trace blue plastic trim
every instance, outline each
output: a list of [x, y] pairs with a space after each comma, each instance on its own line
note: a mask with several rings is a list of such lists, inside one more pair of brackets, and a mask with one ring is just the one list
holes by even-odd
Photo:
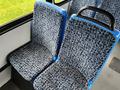
[[[64, 36], [66, 25], [66, 23], [68, 15], [66, 11], [63, 11], [64, 14], [63, 15], [60, 27], [59, 38], [57, 50], [59, 53], [61, 46]], [[57, 59], [55, 60], [59, 60], [57, 57]], [[58, 54], [57, 56], [58, 57]]]
[[52, 58], [52, 61], [56, 61], [58, 58], [57, 54], [56, 56], [55, 54]]
[[[120, 30], [115, 29], [115, 31], [119, 32], [120, 34]], [[120, 38], [118, 42], [120, 45]]]
[[59, 61], [60, 59], [61, 58], [57, 55], [56, 55], [52, 57], [52, 61], [55, 62]]
[[106, 31], [111, 33], [115, 38], [115, 43], [113, 43], [112, 47], [109, 53], [108, 54], [106, 59], [104, 63], [98, 71], [96, 76], [93, 80], [89, 80], [88, 83], [88, 90], [91, 90], [92, 87], [95, 82], [98, 78], [102, 71], [104, 67], [107, 63], [110, 55], [113, 49], [119, 41], [120, 39], [120, 34], [119, 30], [116, 30], [112, 31], [94, 22], [89, 20], [87, 20], [77, 16], [76, 14], [75, 14], [71, 16], [70, 21], [72, 19], [88, 22], [86, 23], [90, 23]]

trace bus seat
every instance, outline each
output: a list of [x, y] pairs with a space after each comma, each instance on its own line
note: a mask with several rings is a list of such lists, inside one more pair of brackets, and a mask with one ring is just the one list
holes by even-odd
[[[99, 8], [103, 9], [109, 12], [114, 16], [115, 20], [115, 29], [120, 30], [120, 0], [102, 0], [102, 2]], [[101, 21], [106, 23], [109, 24], [109, 22], [108, 18], [107, 18], [104, 16], [98, 13], [97, 13], [95, 17], [96, 19], [101, 20]]]
[[[99, 5], [101, 2], [101, 0], [71, 0], [69, 4], [68, 9], [69, 16], [73, 15], [71, 14], [76, 14], [80, 9], [86, 6], [97, 6], [95, 7], [99, 6]], [[85, 12], [86, 15], [94, 17], [94, 12], [87, 12], [89, 11]]]
[[44, 69], [44, 67], [45, 67], [52, 62], [53, 59], [56, 60], [55, 57], [59, 51], [59, 50], [62, 40], [64, 32], [67, 15], [67, 12], [59, 7], [50, 3], [46, 2], [37, 1], [35, 5], [33, 16], [32, 30], [31, 35], [31, 42], [25, 45], [14, 51], [9, 55], [8, 56], [8, 60], [12, 66], [25, 80], [30, 81], [31, 81], [33, 77], [34, 77]]
[[[82, 16], [81, 14], [83, 10], [76, 15], [77, 14], [72, 15], [67, 26], [67, 31], [66, 29], [65, 35], [62, 46], [61, 47], [59, 55], [59, 60], [54, 63], [43, 72], [34, 80], [33, 85], [35, 90], [88, 90], [90, 89], [93, 82], [100, 73], [100, 72], [105, 64], [106, 61], [112, 50], [118, 41], [120, 37], [120, 33], [111, 29], [110, 29], [98, 21], [93, 19], [94, 18], [90, 18]], [[88, 6], [85, 10], [87, 9], [94, 10], [99, 9], [97, 8]], [[100, 11], [102, 9], [100, 9], [96, 11]]]

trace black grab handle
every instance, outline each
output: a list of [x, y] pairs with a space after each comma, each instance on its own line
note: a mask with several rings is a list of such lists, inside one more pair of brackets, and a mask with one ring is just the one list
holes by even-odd
[[[81, 16], [85, 18], [94, 20], [94, 21], [98, 22], [98, 23], [103, 25], [107, 27], [112, 30], [114, 30], [115, 19], [114, 18], [112, 14], [102, 9], [96, 7], [90, 6], [86, 6], [88, 7], [85, 7], [79, 10], [80, 11], [76, 14], [79, 16]], [[101, 13], [102, 14], [108, 17], [110, 21], [111, 26], [108, 25], [104, 23], [93, 18], [88, 17], [86, 16], [82, 16], [83, 15], [81, 13], [86, 10], [90, 10]]]

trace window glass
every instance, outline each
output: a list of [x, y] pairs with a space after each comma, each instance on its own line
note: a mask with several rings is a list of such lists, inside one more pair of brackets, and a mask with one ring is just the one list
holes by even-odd
[[66, 1], [64, 0], [55, 0], [55, 3], [59, 3], [63, 1]]
[[15, 19], [16, 19], [30, 13], [33, 11], [34, 5], [35, 0], [0, 0], [0, 26], [14, 20]]
[[[1, 26], [14, 20], [28, 14], [32, 12], [34, 8], [34, 4], [36, 0], [0, 0], [0, 26]], [[55, 0], [55, 3], [59, 3], [65, 0]], [[47, 0], [43, 0], [41, 1], [45, 1]]]

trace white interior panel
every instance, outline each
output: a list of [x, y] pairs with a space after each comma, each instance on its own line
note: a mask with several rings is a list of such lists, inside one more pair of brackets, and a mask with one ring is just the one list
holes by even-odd
[[11, 79], [11, 68], [10, 67], [6, 68], [3, 72], [0, 73], [0, 87], [1, 87], [7, 82]]
[[[11, 52], [24, 44], [30, 41], [30, 22], [27, 23], [22, 25], [4, 34], [0, 36], [0, 68], [4, 66], [7, 62], [6, 63], [7, 59], [6, 61], [6, 56]], [[1, 86], [7, 82], [10, 78], [10, 69], [8, 69], [4, 70], [4, 71], [0, 73], [0, 86]]]
[[21, 25], [21, 26], [14, 29], [0, 36], [0, 68], [4, 66], [6, 63], [6, 56], [12, 51], [24, 44], [30, 40], [30, 23], [30, 22], [23, 25]]

